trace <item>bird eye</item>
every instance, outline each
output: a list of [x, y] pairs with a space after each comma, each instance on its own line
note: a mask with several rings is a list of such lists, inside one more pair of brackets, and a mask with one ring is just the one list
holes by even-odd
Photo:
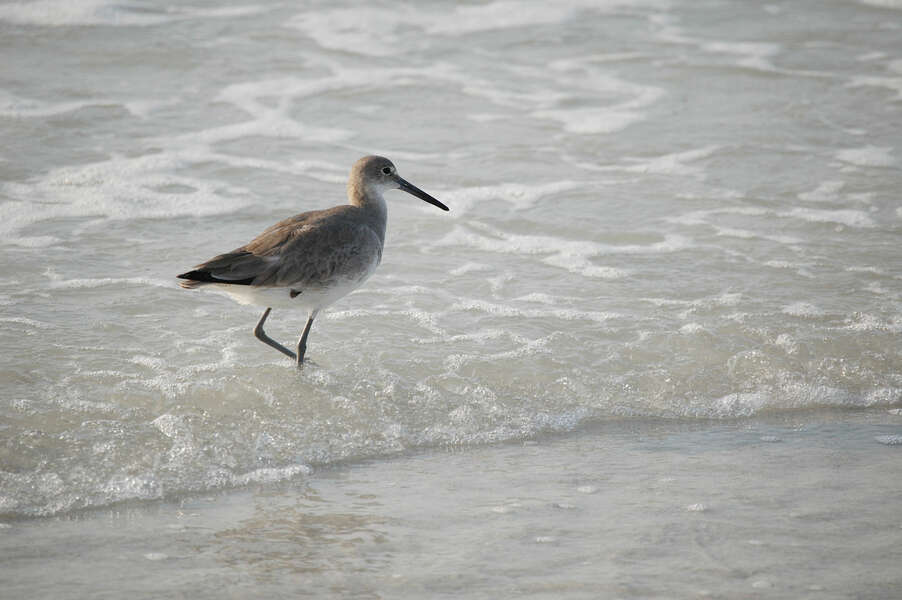
[[382, 173], [387, 175], [391, 173], [391, 168], [389, 167], [385, 167], [382, 169]]

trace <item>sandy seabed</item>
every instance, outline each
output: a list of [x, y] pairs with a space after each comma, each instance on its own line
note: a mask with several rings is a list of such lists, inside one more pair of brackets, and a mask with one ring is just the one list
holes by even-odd
[[571, 434], [462, 450], [435, 449], [397, 457], [328, 467], [289, 482], [160, 502], [128, 504], [46, 519], [7, 521], [0, 530], [0, 574], [6, 598], [239, 598], [262, 597], [432, 598], [439, 597], [494, 598], [889, 598], [902, 596], [902, 520], [902, 414], [897, 410], [876, 410], [813, 412], [722, 422], [624, 420], [597, 424]]

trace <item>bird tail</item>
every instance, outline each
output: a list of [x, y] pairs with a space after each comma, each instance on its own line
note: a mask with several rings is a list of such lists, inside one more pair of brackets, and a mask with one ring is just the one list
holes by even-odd
[[194, 289], [200, 287], [206, 283], [204, 282], [192, 280], [179, 281], [180, 288], [189, 289]]
[[225, 279], [215, 276], [206, 270], [200, 269], [196, 269], [179, 275], [176, 277], [185, 281], [179, 282], [180, 286], [186, 289], [193, 289], [205, 285], [215, 283], [237, 285], [250, 285], [255, 281], [253, 277], [241, 279]]

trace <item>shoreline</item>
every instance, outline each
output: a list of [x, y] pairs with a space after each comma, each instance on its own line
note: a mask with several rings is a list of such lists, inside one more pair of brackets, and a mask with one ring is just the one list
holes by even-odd
[[[344, 459], [324, 464], [314, 462], [284, 465], [270, 468], [262, 468], [254, 472], [234, 474], [233, 479], [248, 479], [247, 483], [228, 485], [200, 490], [181, 490], [158, 497], [125, 499], [106, 504], [94, 505], [45, 514], [8, 513], [0, 515], [0, 526], [33, 521], [76, 518], [91, 518], [91, 514], [121, 510], [151, 508], [157, 504], [180, 504], [270, 486], [293, 485], [331, 471], [384, 461], [405, 460], [498, 447], [553, 443], [575, 436], [611, 431], [695, 431], [721, 427], [734, 427], [738, 430], [757, 427], [792, 427], [799, 423], [804, 424], [848, 422], [882, 425], [881, 419], [885, 419], [890, 428], [896, 420], [900, 426], [897, 433], [902, 436], [902, 409], [891, 406], [862, 408], [830, 406], [768, 412], [756, 415], [719, 418], [708, 418], [624, 416], [587, 420], [568, 430], [547, 431], [521, 439], [510, 439], [473, 444], [423, 446], [404, 449], [398, 452]], [[265, 471], [291, 473], [278, 479], [253, 478], [253, 474]], [[902, 444], [901, 439], [890, 441], [888, 445]], [[890, 439], [896, 434], [888, 432]]]
[[220, 597], [229, 589], [239, 597], [266, 593], [273, 597], [525, 597], [718, 597], [755, 596], [839, 598], [881, 590], [885, 598], [902, 591], [902, 576], [895, 567], [902, 558], [902, 530], [893, 499], [902, 495], [902, 448], [881, 442], [876, 438], [902, 434], [902, 415], [875, 409], [771, 416], [727, 423], [609, 422], [572, 433], [463, 449], [432, 449], [398, 457], [371, 459], [319, 469], [300, 479], [183, 497], [179, 500], [130, 503], [48, 518], [5, 522], [0, 534], [4, 566], [0, 571], [10, 593], [23, 597], [156, 597], [164, 596]]

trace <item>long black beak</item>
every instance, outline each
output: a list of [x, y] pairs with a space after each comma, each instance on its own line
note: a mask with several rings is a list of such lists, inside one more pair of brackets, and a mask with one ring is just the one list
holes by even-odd
[[399, 176], [395, 176], [395, 177], [400, 189], [417, 197], [445, 211], [449, 211], [450, 209], [440, 201], [408, 182]]

